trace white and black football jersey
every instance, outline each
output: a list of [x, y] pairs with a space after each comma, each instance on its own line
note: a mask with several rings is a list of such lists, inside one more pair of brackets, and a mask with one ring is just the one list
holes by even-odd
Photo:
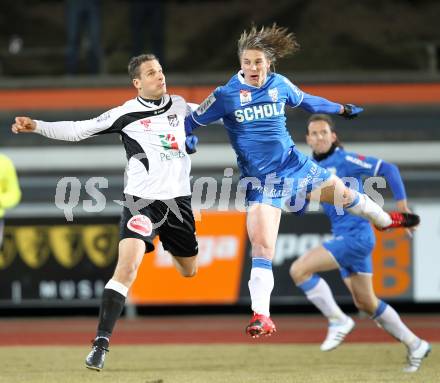
[[126, 174], [124, 193], [147, 199], [158, 199], [163, 200], [191, 194], [189, 177], [191, 165], [190, 159], [185, 149], [185, 137], [184, 122], [185, 116], [191, 112], [190, 107], [182, 97], [174, 95], [164, 95], [158, 105], [137, 97], [90, 120], [48, 122], [36, 120], [37, 127], [35, 132], [50, 138], [71, 141], [77, 141], [101, 134], [116, 133], [120, 134], [126, 153], [128, 162]]

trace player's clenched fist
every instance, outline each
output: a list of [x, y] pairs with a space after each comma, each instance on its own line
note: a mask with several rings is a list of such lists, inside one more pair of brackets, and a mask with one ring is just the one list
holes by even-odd
[[15, 119], [15, 123], [13, 124], [11, 128], [12, 132], [16, 134], [21, 133], [26, 133], [33, 132], [36, 128], [36, 122], [32, 119], [28, 117], [16, 117]]

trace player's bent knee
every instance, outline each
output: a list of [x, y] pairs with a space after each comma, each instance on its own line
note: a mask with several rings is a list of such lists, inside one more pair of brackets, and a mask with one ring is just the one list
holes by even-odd
[[191, 270], [183, 270], [181, 271], [181, 275], [186, 278], [190, 278], [196, 276], [197, 274], [197, 268], [195, 268]]
[[197, 274], [198, 268], [196, 264], [194, 265], [179, 268], [180, 275], [186, 278], [190, 278], [196, 276]]
[[[335, 189], [341, 186], [340, 182], [342, 181], [338, 178], [339, 177], [333, 176], [331, 177], [321, 185], [321, 188], [326, 188], [333, 191], [333, 193]], [[343, 187], [343, 184], [342, 185]]]
[[294, 281], [295, 282], [296, 282], [297, 276], [297, 269], [296, 262], [293, 262], [290, 267], [289, 272], [289, 273], [291, 277]]
[[189, 278], [196, 276], [196, 275], [198, 271], [198, 266], [196, 254], [193, 256], [184, 257], [182, 256], [174, 256], [174, 259], [176, 267], [182, 277]]
[[373, 314], [374, 313], [376, 309], [374, 301], [370, 299], [367, 297], [357, 297], [354, 299], [354, 303], [358, 310], [365, 312], [369, 314]]
[[303, 281], [307, 279], [307, 277], [308, 273], [304, 270], [300, 261], [296, 261], [292, 263], [292, 264], [289, 271], [291, 277], [295, 283], [296, 284], [302, 283]]
[[116, 269], [114, 274], [114, 278], [127, 286], [132, 284], [135, 279], [137, 275], [138, 266], [131, 264], [126, 264], [124, 265], [118, 265]]

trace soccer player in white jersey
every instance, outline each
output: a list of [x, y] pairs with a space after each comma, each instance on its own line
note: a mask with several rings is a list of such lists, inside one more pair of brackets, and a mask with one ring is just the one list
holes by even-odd
[[307, 198], [339, 205], [352, 214], [364, 217], [380, 228], [409, 227], [418, 225], [419, 217], [409, 213], [388, 213], [362, 193], [348, 189], [340, 179], [319, 166], [306, 156], [298, 151], [286, 127], [285, 106], [300, 107], [310, 112], [336, 114], [349, 118], [355, 117], [363, 109], [352, 104], [342, 105], [303, 92], [285, 77], [270, 70], [277, 59], [297, 50], [298, 45], [293, 34], [275, 24], [271, 27], [255, 28], [243, 32], [238, 42], [238, 53], [241, 69], [226, 85], [217, 88], [185, 121], [185, 128], [188, 135], [197, 127], [222, 119], [237, 157], [246, 190], [247, 212], [247, 228], [252, 250], [252, 266], [249, 285], [253, 314], [246, 332], [253, 337], [269, 335], [275, 331], [275, 326], [270, 317], [270, 297], [274, 284], [272, 264], [282, 208], [287, 204], [297, 204], [298, 198]]
[[[326, 281], [315, 273], [339, 269], [342, 277], [353, 298], [356, 307], [370, 316], [382, 328], [404, 344], [408, 350], [407, 365], [403, 370], [407, 372], [414, 372], [418, 370], [424, 357], [428, 355], [431, 348], [429, 344], [415, 335], [402, 321], [398, 313], [389, 305], [375, 295], [372, 279], [372, 252], [375, 242], [374, 233], [369, 222], [361, 217], [345, 214], [337, 214], [335, 206], [323, 204], [324, 211], [331, 221], [333, 238], [310, 250], [292, 264], [290, 274], [295, 284], [305, 293], [307, 298], [327, 317], [329, 324], [327, 336], [321, 346], [321, 351], [331, 351], [342, 343], [346, 335], [352, 331], [355, 325], [354, 321], [342, 311], [336, 302]], [[313, 158], [322, 167], [334, 172], [361, 193], [363, 177], [380, 176], [385, 178], [396, 202], [397, 211], [409, 212], [405, 188], [398, 167], [383, 160], [346, 151], [342, 146], [337, 136], [332, 118], [324, 114], [316, 114], [309, 117], [306, 140], [313, 152]]]
[[190, 112], [189, 106], [181, 96], [167, 95], [165, 76], [158, 60], [150, 53], [131, 58], [128, 67], [128, 72], [134, 86], [137, 90], [137, 97], [90, 120], [49, 122], [34, 120], [28, 117], [16, 117], [11, 129], [15, 133], [34, 132], [54, 139], [77, 141], [99, 134], [115, 133], [120, 134], [128, 159], [124, 207], [121, 219], [118, 261], [113, 275], [106, 285], [102, 297], [96, 337], [91, 351], [86, 359], [86, 367], [99, 371], [103, 368], [105, 357], [114, 326], [122, 311], [129, 289], [136, 277], [137, 271], [145, 253], [154, 250], [153, 239], [158, 234], [165, 250], [170, 253], [179, 272], [185, 277], [193, 277], [197, 271], [196, 256], [198, 252], [198, 246], [195, 234], [195, 224], [191, 206], [190, 173], [190, 160], [184, 144], [191, 146], [194, 142], [186, 138], [184, 127], [185, 116]]

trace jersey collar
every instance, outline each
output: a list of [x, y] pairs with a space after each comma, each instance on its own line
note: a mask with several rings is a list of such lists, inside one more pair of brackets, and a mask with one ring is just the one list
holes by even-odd
[[341, 148], [334, 143], [333, 143], [331, 147], [328, 152], [319, 154], [313, 153], [313, 157], [315, 161], [319, 162], [324, 160], [332, 155], [335, 151], [339, 151], [340, 149]]
[[[139, 96], [136, 97], [136, 100], [143, 105], [143, 106], [152, 110], [161, 108], [169, 102], [170, 96], [166, 93], [160, 100], [154, 101], [145, 99]], [[159, 104], [157, 101], [160, 101]]]

